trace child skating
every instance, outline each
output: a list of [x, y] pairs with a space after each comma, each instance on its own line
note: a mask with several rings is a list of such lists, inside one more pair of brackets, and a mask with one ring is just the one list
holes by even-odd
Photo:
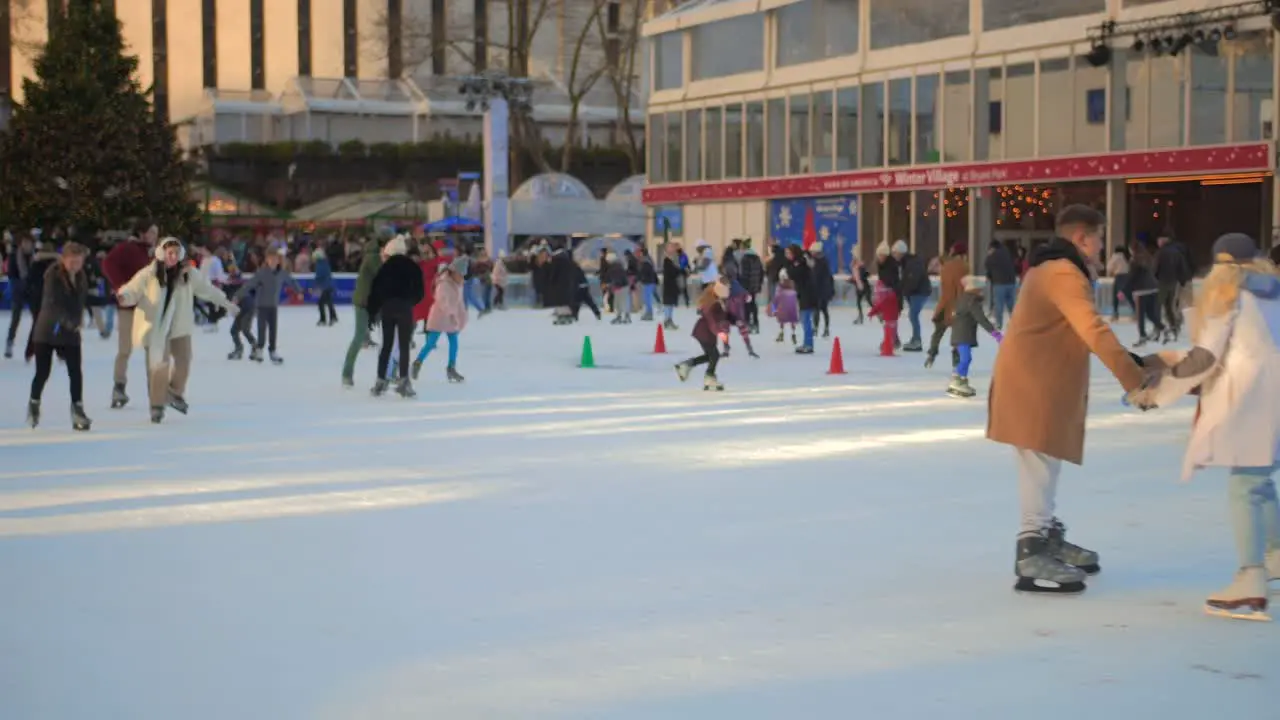
[[782, 268], [779, 272], [778, 288], [773, 301], [770, 305], [768, 314], [776, 319], [779, 324], [779, 332], [775, 342], [780, 343], [784, 342], [786, 328], [790, 325], [791, 335], [791, 341], [794, 346], [797, 342], [796, 333], [796, 327], [800, 320], [798, 297], [794, 284], [786, 270]]
[[951, 324], [951, 338], [958, 360], [955, 366], [948, 392], [952, 397], [967, 398], [973, 397], [975, 393], [969, 383], [968, 377], [973, 349], [977, 347], [977, 330], [979, 326], [985, 330], [999, 343], [1003, 337], [986, 316], [982, 308], [982, 290], [975, 276], [965, 276], [961, 282], [963, 290], [955, 302]]
[[[749, 303], [754, 304], [754, 299], [737, 279], [729, 281], [730, 296], [725, 303], [729, 323], [737, 328], [750, 357], [758, 359], [760, 357], [754, 350], [750, 337], [751, 327], [747, 319]], [[728, 358], [730, 353], [730, 344], [726, 336], [723, 346], [722, 356]]]
[[433, 300], [426, 323], [427, 339], [412, 366], [412, 378], [417, 381], [423, 364], [430, 353], [437, 347], [440, 336], [445, 334], [448, 344], [448, 364], [445, 373], [449, 382], [461, 382], [465, 379], [456, 370], [458, 351], [458, 335], [466, 326], [468, 315], [464, 295], [464, 285], [468, 267], [468, 259], [464, 256], [453, 259], [451, 264], [442, 266], [436, 274]]
[[224, 290], [232, 300], [236, 302], [240, 309], [233, 321], [230, 334], [234, 344], [234, 350], [228, 354], [228, 360], [239, 360], [243, 358], [244, 345], [239, 338], [243, 336], [250, 348], [256, 347], [257, 341], [253, 336], [251, 330], [252, 324], [255, 314], [254, 310], [256, 301], [255, 293], [251, 292], [243, 297], [239, 297], [239, 291], [243, 284], [238, 271], [233, 267], [230, 272], [231, 281], [224, 286]]
[[869, 317], [879, 317], [883, 324], [884, 335], [879, 354], [884, 357], [894, 357], [898, 322], [901, 310], [896, 293], [883, 281], [878, 279], [875, 288], [874, 300], [868, 313]]
[[704, 364], [708, 366], [704, 379], [704, 390], [723, 391], [723, 386], [718, 380], [716, 374], [720, 353], [717, 347], [717, 340], [727, 343], [729, 326], [728, 314], [724, 305], [730, 294], [730, 288], [722, 282], [714, 282], [706, 285], [698, 299], [697, 306], [699, 317], [692, 334], [703, 350], [702, 354], [677, 364], [675, 368], [680, 381], [686, 381], [693, 367]]
[[1280, 353], [1275, 328], [1280, 328], [1280, 282], [1274, 264], [1261, 257], [1254, 239], [1238, 233], [1219, 237], [1213, 246], [1214, 266], [1198, 292], [1191, 321], [1192, 349], [1187, 353], [1165, 352], [1144, 358], [1144, 366], [1160, 370], [1159, 384], [1129, 393], [1128, 402], [1143, 409], [1169, 404], [1185, 393], [1199, 391], [1199, 405], [1183, 464], [1184, 480], [1203, 467], [1228, 467], [1227, 491], [1239, 565], [1232, 583], [1207, 597], [1205, 612], [1212, 615], [1254, 620], [1269, 620], [1269, 581], [1280, 580], [1280, 512], [1274, 480], [1280, 436]]
[[255, 294], [254, 306], [257, 314], [257, 341], [250, 355], [250, 359], [256, 362], [262, 362], [264, 345], [266, 346], [272, 363], [280, 366], [284, 360], [277, 353], [278, 310], [281, 292], [286, 285], [299, 294], [304, 292], [283, 262], [287, 250], [282, 247], [267, 253], [264, 266], [257, 269], [253, 275], [236, 293], [236, 302], [241, 301], [250, 294]]

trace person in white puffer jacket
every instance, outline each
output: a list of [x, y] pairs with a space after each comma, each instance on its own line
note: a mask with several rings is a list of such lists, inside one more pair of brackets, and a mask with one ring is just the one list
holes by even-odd
[[1209, 596], [1204, 610], [1211, 615], [1267, 620], [1268, 580], [1280, 580], [1280, 507], [1273, 479], [1280, 457], [1280, 275], [1270, 261], [1260, 256], [1256, 242], [1246, 235], [1235, 233], [1221, 236], [1213, 245], [1214, 265], [1199, 291], [1191, 321], [1192, 350], [1164, 352], [1144, 358], [1144, 366], [1161, 370], [1159, 384], [1132, 391], [1129, 404], [1146, 409], [1169, 404], [1188, 392], [1199, 394], [1199, 404], [1184, 461], [1183, 475], [1186, 480], [1199, 468], [1229, 467], [1228, 494], [1240, 568], [1230, 586]]

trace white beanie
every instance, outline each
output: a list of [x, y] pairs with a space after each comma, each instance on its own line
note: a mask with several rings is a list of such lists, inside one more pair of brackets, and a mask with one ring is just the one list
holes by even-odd
[[893, 253], [902, 254], [906, 254], [909, 252], [909, 248], [906, 242], [900, 239], [894, 243], [892, 249]]
[[890, 255], [890, 247], [886, 241], [881, 241], [878, 245], [876, 249], [876, 253], [877, 257], [882, 257]]
[[403, 235], [396, 235], [387, 242], [383, 249], [385, 254], [389, 257], [392, 256], [405, 254], [407, 250], [407, 244]]

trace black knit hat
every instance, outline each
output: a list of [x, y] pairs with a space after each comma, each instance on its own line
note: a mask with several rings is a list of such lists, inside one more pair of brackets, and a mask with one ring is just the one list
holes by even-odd
[[1218, 238], [1215, 242], [1212, 249], [1214, 261], [1219, 262], [1246, 263], [1256, 259], [1259, 255], [1258, 244], [1249, 236], [1242, 233], [1228, 233]]

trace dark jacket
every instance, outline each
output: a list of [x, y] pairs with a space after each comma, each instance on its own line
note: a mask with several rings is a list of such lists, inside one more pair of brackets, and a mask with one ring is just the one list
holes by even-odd
[[39, 251], [34, 254], [28, 269], [28, 275], [23, 287], [26, 304], [34, 314], [38, 315], [43, 299], [43, 291], [46, 274], [51, 267], [57, 264], [58, 256], [55, 252]]
[[908, 253], [901, 260], [902, 275], [901, 280], [901, 297], [913, 297], [932, 294], [933, 287], [924, 260], [917, 255]]
[[549, 268], [546, 278], [547, 282], [543, 292], [544, 303], [545, 307], [567, 307], [573, 305], [577, 295], [580, 274], [585, 280], [585, 275], [577, 264], [568, 250], [558, 249], [552, 255], [547, 264]]
[[830, 265], [825, 257], [817, 257], [811, 267], [816, 301], [819, 306], [828, 304], [835, 296], [834, 279], [830, 269]]
[[642, 285], [656, 285], [658, 282], [657, 274], [652, 259], [647, 256], [640, 259], [637, 280]]
[[1018, 280], [1018, 273], [1011, 255], [1003, 243], [998, 242], [993, 245], [994, 251], [989, 254], [986, 259], [986, 273], [991, 285], [1015, 285]]
[[776, 285], [779, 280], [779, 274], [781, 270], [787, 268], [789, 263], [782, 251], [780, 246], [774, 245], [772, 251], [770, 260], [767, 266], [767, 276], [771, 284]]
[[[367, 302], [374, 278], [378, 273], [382, 264], [380, 253], [381, 249], [377, 241], [370, 241], [365, 244], [352, 301], [356, 307], [367, 307]], [[370, 312], [370, 318], [374, 316], [374, 312]]]
[[404, 255], [396, 255], [387, 259], [378, 270], [372, 281], [366, 301], [366, 305], [371, 321], [375, 318], [411, 318], [414, 306], [423, 299], [425, 292], [422, 272], [416, 262]]
[[730, 326], [728, 314], [722, 302], [715, 302], [699, 310], [699, 318], [691, 334], [703, 346], [714, 346], [719, 334], [728, 332]]
[[333, 279], [331, 266], [327, 256], [319, 258], [315, 261], [314, 270], [314, 277], [312, 286], [315, 290], [320, 291], [331, 290], [333, 286]]
[[1167, 287], [1185, 284], [1191, 280], [1191, 274], [1190, 267], [1185, 254], [1179, 243], [1169, 242], [1156, 252], [1154, 273], [1158, 286]]
[[608, 263], [602, 278], [609, 286], [615, 290], [619, 290], [628, 287], [629, 283], [629, 276], [626, 267], [623, 262]]
[[788, 276], [794, 284], [797, 296], [799, 310], [814, 310], [818, 304], [816, 291], [812, 272], [806, 261], [802, 259], [792, 263], [787, 268]]
[[102, 270], [113, 290], [118, 290], [131, 280], [134, 276], [154, 259], [152, 254], [143, 242], [138, 240], [128, 240], [117, 245], [107, 254], [102, 264]]
[[15, 247], [12, 253], [7, 259], [7, 275], [13, 288], [27, 277], [29, 267], [32, 260], [31, 254], [23, 251], [19, 247]]
[[882, 282], [898, 296], [901, 304], [902, 293], [901, 288], [901, 267], [899, 261], [891, 255], [878, 262], [877, 269], [877, 279]]
[[661, 300], [663, 305], [673, 306], [677, 304], [680, 297], [680, 283], [683, 273], [676, 258], [671, 256], [666, 256], [663, 261], [662, 272], [662, 293]]
[[43, 273], [41, 285], [43, 294], [38, 315], [33, 328], [31, 339], [33, 343], [67, 347], [80, 345], [81, 339], [80, 330], [83, 324], [87, 307], [106, 305], [108, 300], [88, 294], [88, 279], [83, 270], [70, 277], [60, 263], [54, 262]]
[[1153, 291], [1157, 289], [1157, 281], [1153, 270], [1154, 259], [1148, 250], [1144, 247], [1136, 245], [1130, 263], [1130, 271], [1128, 275], [1126, 286], [1123, 291], [1128, 294], [1147, 291]]
[[956, 302], [951, 327], [951, 338], [953, 346], [966, 345], [977, 348], [978, 344], [977, 328], [980, 326], [989, 333], [993, 333], [995, 328], [985, 314], [982, 308], [982, 297], [979, 293], [966, 291], [961, 293]]
[[765, 272], [764, 264], [758, 255], [752, 251], [748, 251], [743, 254], [740, 264], [740, 280], [744, 288], [753, 295], [757, 295], [763, 291]]

